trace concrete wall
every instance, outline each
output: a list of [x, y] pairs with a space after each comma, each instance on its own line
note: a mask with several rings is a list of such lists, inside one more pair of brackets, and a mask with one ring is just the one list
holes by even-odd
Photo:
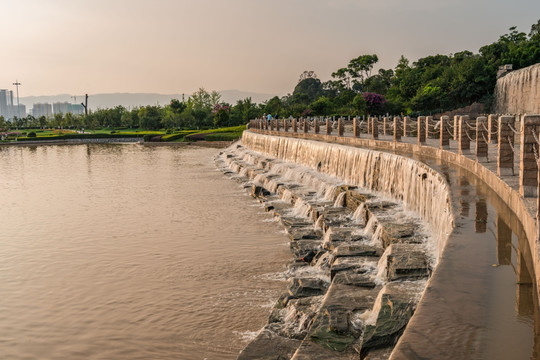
[[540, 63], [515, 71], [511, 72], [498, 79], [496, 83], [495, 94], [494, 112], [500, 114], [523, 114], [540, 113]]

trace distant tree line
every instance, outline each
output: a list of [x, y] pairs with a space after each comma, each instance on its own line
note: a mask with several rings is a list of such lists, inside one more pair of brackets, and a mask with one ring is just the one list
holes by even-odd
[[468, 50], [449, 55], [433, 55], [421, 58], [411, 64], [403, 55], [394, 69], [380, 69], [372, 75], [373, 66], [379, 61], [377, 54], [359, 56], [350, 60], [348, 64], [332, 73], [330, 81], [322, 82], [313, 71], [304, 71], [292, 93], [282, 97], [276, 96], [261, 104], [254, 104], [249, 97], [230, 105], [221, 101], [221, 95], [215, 91], [209, 92], [201, 88], [184, 101], [174, 99], [165, 106], [146, 106], [130, 109], [120, 106], [114, 108], [93, 110], [87, 115], [57, 114], [50, 118], [29, 116], [9, 122], [0, 116], [0, 129], [13, 128], [45, 127], [54, 128], [99, 128], [192, 129], [242, 125], [254, 118], [268, 114], [282, 118], [287, 117], [372, 114], [377, 115], [388, 113], [420, 114], [441, 112], [469, 105], [474, 102], [480, 102], [486, 105], [486, 111], [491, 107], [498, 68], [506, 64], [512, 64], [514, 71], [540, 62], [540, 19], [527, 34], [512, 27], [494, 43], [481, 47], [476, 55]]
[[433, 55], [421, 58], [411, 64], [403, 55], [394, 69], [381, 69], [373, 75], [371, 70], [378, 61], [378, 55], [363, 55], [351, 60], [348, 65], [333, 72], [329, 81], [321, 82], [313, 71], [307, 71], [302, 74], [292, 94], [280, 98], [276, 96], [267, 102], [263, 111], [281, 116], [314, 116], [398, 113], [413, 114], [435, 113], [454, 109], [469, 105], [474, 102], [482, 102], [488, 110], [492, 103], [498, 68], [506, 64], [512, 64], [514, 71], [540, 62], [540, 20], [531, 27], [529, 34], [523, 33], [512, 27], [494, 43], [481, 47], [476, 55], [468, 50], [449, 55]]
[[205, 129], [219, 127], [233, 126], [246, 124], [249, 120], [259, 116], [264, 112], [264, 104], [258, 105], [252, 102], [250, 98], [240, 100], [234, 105], [227, 104], [221, 101], [221, 95], [215, 91], [209, 92], [201, 88], [184, 101], [173, 99], [166, 106], [152, 105], [128, 109], [122, 106], [91, 111], [88, 115], [56, 114], [49, 118], [42, 116], [37, 118], [31, 115], [24, 118], [15, 118], [11, 123], [0, 116], [0, 129], [15, 128], [83, 128], [87, 129], [106, 128], [131, 128], [154, 129]]

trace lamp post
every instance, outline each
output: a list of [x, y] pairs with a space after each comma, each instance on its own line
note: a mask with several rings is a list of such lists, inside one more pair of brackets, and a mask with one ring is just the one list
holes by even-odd
[[22, 84], [17, 81], [19, 80], [16, 80], [16, 82], [12, 84], [15, 85], [17, 90], [16, 89], [17, 95], [17, 105], [18, 119], [20, 119], [20, 113], [19, 96], [18, 86]]

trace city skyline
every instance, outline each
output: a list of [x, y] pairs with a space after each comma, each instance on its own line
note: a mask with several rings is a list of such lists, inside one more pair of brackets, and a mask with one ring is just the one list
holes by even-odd
[[3, 70], [0, 75], [0, 89], [15, 90], [13, 83], [20, 80], [20, 96], [124, 92], [129, 93], [150, 92], [164, 94], [191, 93], [201, 87], [219, 91], [234, 89], [245, 91], [281, 95], [292, 92], [300, 74], [305, 70], [314, 70], [322, 80], [328, 80], [332, 72], [346, 65], [350, 59], [362, 54], [377, 54], [380, 60], [375, 68], [394, 68], [401, 54], [413, 61], [431, 54], [449, 54], [464, 50], [478, 52], [479, 47], [495, 41], [513, 25], [527, 34], [540, 15], [540, 2], [528, 0], [510, 2], [479, 0], [436, 3], [425, 0], [389, 0], [383, 3], [348, 0], [249, 1], [245, 0], [218, 1], [170, 0], [132, 2], [125, 0], [110, 2], [98, 0], [89, 5], [80, 1], [53, 0], [48, 2], [22, 0], [4, 5], [0, 18], [0, 30], [13, 35], [3, 38], [0, 50], [3, 61]]

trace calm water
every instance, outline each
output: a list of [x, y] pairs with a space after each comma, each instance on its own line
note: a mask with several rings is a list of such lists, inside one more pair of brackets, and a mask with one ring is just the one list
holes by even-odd
[[268, 279], [267, 274], [282, 271], [290, 255], [286, 239], [278, 225], [241, 189], [215, 169], [212, 158], [219, 150], [199, 148], [143, 147], [135, 145], [73, 145], [29, 148], [0, 148], [0, 351], [2, 359], [234, 359], [253, 330], [257, 331], [266, 323], [269, 307], [286, 284]]

